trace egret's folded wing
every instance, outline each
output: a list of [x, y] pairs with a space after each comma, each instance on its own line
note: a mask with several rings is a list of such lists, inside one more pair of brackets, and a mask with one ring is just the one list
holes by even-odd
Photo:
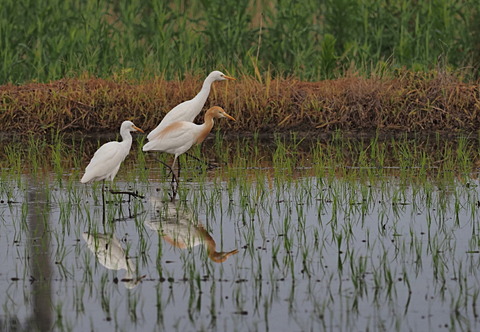
[[92, 159], [86, 168], [85, 173], [85, 181], [89, 181], [95, 178], [101, 178], [109, 174], [118, 167], [121, 162], [125, 159], [126, 155], [124, 155], [119, 147], [119, 142], [110, 142], [101, 146], [95, 153]]
[[170, 125], [163, 130], [159, 133], [144, 146], [143, 150], [146, 151], [153, 150], [162, 151], [175, 154], [180, 147], [187, 147], [187, 150], [192, 146], [195, 140], [195, 136], [199, 126], [190, 122], [181, 121], [183, 122], [176, 122]]

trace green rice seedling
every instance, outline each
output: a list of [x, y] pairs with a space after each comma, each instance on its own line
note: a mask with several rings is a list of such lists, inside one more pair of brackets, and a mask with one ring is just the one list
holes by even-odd
[[42, 145], [41, 147], [42, 142], [37, 140], [32, 136], [31, 135], [28, 139], [27, 151], [27, 155], [29, 159], [30, 166], [30, 170], [32, 174], [36, 176], [41, 168], [41, 160], [38, 159], [42, 156]]
[[147, 170], [146, 161], [146, 154], [141, 151], [141, 147], [143, 146], [144, 139], [143, 135], [139, 140], [137, 137], [137, 141], [136, 148], [137, 146], [136, 152], [134, 156], [135, 166], [136, 170], [138, 170], [138, 180], [142, 182], [147, 182], [148, 176], [146, 170]]
[[71, 149], [72, 151], [76, 151], [79, 153], [73, 153], [71, 157], [71, 164], [73, 176], [71, 177], [80, 178], [79, 173], [77, 173], [81, 170], [83, 171], [85, 166], [83, 161], [81, 157], [82, 156], [84, 151], [85, 151], [85, 142], [83, 138], [84, 137], [77, 139], [73, 138], [71, 141]]
[[24, 158], [19, 144], [14, 143], [12, 144], [7, 144], [4, 148], [6, 159], [6, 164], [2, 168], [2, 175], [8, 176], [10, 178], [16, 175], [18, 176], [22, 174], [23, 164], [22, 162]]
[[64, 306], [63, 301], [59, 301], [55, 306], [56, 318], [54, 326], [60, 330], [71, 330], [72, 327], [71, 326], [69, 327], [68, 323], [64, 321], [63, 312], [63, 308]]
[[50, 139], [52, 140], [51, 153], [51, 161], [53, 165], [53, 169], [60, 186], [62, 186], [62, 178], [64, 173], [63, 164], [64, 153], [63, 152], [64, 144], [64, 140], [58, 132]]
[[137, 322], [138, 318], [137, 315], [138, 315], [137, 311], [139, 310], [137, 309], [138, 303], [138, 299], [137, 294], [130, 292], [127, 293], [127, 299], [128, 305], [129, 311], [128, 309], [130, 320], [133, 322]]
[[282, 139], [277, 135], [276, 137], [275, 135], [276, 150], [273, 156], [273, 160], [274, 168], [276, 171], [275, 178], [281, 179], [285, 179], [290, 178], [293, 171], [293, 161], [291, 158], [291, 154], [293, 149], [286, 145], [285, 141], [282, 142]]
[[473, 148], [469, 143], [466, 137], [460, 136], [458, 140], [456, 155], [457, 161], [457, 169], [459, 173], [462, 178], [469, 174], [471, 174], [472, 170], [472, 166]]

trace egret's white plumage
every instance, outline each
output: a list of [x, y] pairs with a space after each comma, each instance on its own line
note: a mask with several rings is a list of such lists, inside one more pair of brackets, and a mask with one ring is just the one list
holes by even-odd
[[221, 118], [225, 117], [236, 121], [233, 117], [229, 115], [220, 107], [214, 106], [207, 111], [205, 115], [205, 119], [204, 123], [200, 125], [185, 121], [174, 122], [169, 125], [150, 139], [150, 141], [143, 146], [143, 151], [157, 151], [169, 153], [174, 155], [174, 160], [171, 169], [174, 170], [175, 164], [178, 156], [186, 152], [195, 144], [199, 144], [207, 137], [214, 125], [214, 118]]
[[148, 134], [147, 139], [151, 141], [160, 132], [169, 125], [175, 122], [182, 121], [192, 122], [201, 111], [209, 95], [212, 83], [216, 81], [231, 80], [235, 80], [235, 79], [226, 75], [219, 71], [213, 71], [208, 75], [203, 84], [201, 91], [192, 99], [181, 103], [168, 112], [157, 127]]
[[120, 134], [122, 138], [121, 142], [114, 141], [106, 143], [97, 150], [86, 168], [85, 173], [81, 179], [81, 183], [88, 183], [94, 181], [108, 180], [113, 181], [119, 169], [121, 164], [129, 153], [131, 147], [132, 141], [131, 131], [138, 131], [142, 132], [144, 131], [137, 127], [130, 121], [124, 121], [121, 126], [120, 130]]

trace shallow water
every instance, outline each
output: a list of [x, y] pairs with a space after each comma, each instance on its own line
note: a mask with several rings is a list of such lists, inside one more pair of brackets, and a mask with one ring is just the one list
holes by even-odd
[[3, 310], [0, 319], [2, 330], [54, 330], [183, 331], [247, 331], [260, 330], [299, 331], [408, 330], [417, 331], [458, 329], [475, 330], [479, 327], [477, 302], [480, 291], [479, 269], [478, 205], [480, 200], [476, 175], [471, 174], [446, 182], [407, 183], [393, 170], [389, 176], [382, 173], [372, 181], [354, 177], [346, 178], [327, 172], [323, 177], [316, 174], [314, 164], [295, 165], [292, 175], [270, 156], [265, 157], [263, 164], [249, 167], [247, 155], [246, 169], [227, 166], [206, 172], [187, 166], [175, 202], [170, 201], [171, 189], [162, 167], [150, 157], [146, 162], [146, 179], [139, 171], [135, 158], [128, 158], [116, 181], [116, 188], [137, 190], [146, 197], [130, 201], [107, 193], [105, 211], [102, 203], [101, 186], [82, 185], [65, 174], [61, 183], [54, 172], [7, 177], [5, 170], [1, 189], [0, 222], [0, 301]]

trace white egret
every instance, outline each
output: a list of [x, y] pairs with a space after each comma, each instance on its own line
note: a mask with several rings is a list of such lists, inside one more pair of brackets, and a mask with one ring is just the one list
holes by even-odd
[[150, 139], [151, 140], [142, 147], [143, 151], [159, 151], [169, 153], [174, 155], [174, 160], [171, 169], [173, 175], [172, 182], [175, 180], [178, 184], [178, 178], [175, 174], [174, 169], [178, 156], [186, 152], [195, 144], [200, 144], [207, 137], [214, 125], [214, 118], [223, 118], [225, 117], [235, 121], [235, 119], [224, 111], [221, 107], [215, 106], [206, 111], [204, 123], [200, 125], [185, 121], [180, 121], [172, 123], [159, 132]]
[[184, 121], [192, 122], [201, 111], [209, 95], [212, 83], [216, 81], [231, 80], [235, 80], [234, 78], [226, 75], [219, 71], [213, 71], [206, 78], [200, 91], [193, 99], [183, 102], [176, 106], [167, 113], [158, 126], [147, 135], [147, 140], [154, 140], [158, 133], [160, 132], [169, 125], [175, 122]]
[[119, 169], [121, 164], [129, 153], [131, 147], [132, 141], [131, 131], [139, 131], [143, 133], [143, 130], [137, 127], [130, 121], [124, 121], [120, 128], [120, 134], [122, 138], [121, 142], [114, 141], [103, 144], [95, 153], [85, 170], [85, 173], [80, 181], [84, 183], [107, 180], [113, 181]]
[[[106, 213], [105, 210], [104, 184], [105, 180], [113, 181], [119, 169], [121, 164], [129, 153], [131, 147], [132, 141], [131, 131], [139, 131], [143, 133], [143, 130], [137, 127], [130, 121], [124, 121], [120, 128], [120, 134], [122, 138], [121, 142], [114, 141], [103, 144], [95, 153], [89, 164], [86, 167], [85, 173], [80, 181], [83, 183], [87, 183], [95, 181], [102, 181], [103, 222], [105, 222]], [[132, 192], [115, 192], [110, 190], [111, 193], [116, 194], [128, 194], [129, 196], [133, 196], [142, 198], [144, 197]]]

